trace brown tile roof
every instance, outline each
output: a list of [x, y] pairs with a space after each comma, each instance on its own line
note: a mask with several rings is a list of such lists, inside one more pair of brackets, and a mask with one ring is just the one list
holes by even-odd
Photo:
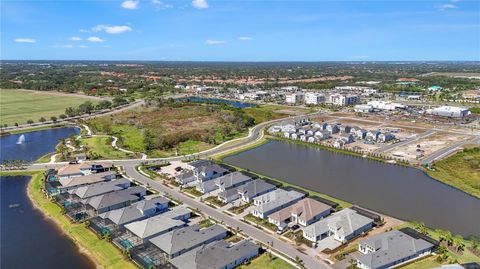
[[321, 213], [327, 210], [331, 209], [331, 207], [330, 206], [323, 203], [310, 198], [305, 198], [292, 205], [292, 213], [297, 214], [298, 218], [307, 221], [311, 219]]

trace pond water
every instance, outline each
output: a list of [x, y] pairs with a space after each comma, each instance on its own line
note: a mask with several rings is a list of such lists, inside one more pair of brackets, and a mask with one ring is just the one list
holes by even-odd
[[231, 100], [213, 98], [193, 97], [187, 97], [183, 98], [179, 98], [175, 100], [183, 101], [201, 103], [224, 103], [236, 108], [241, 108], [254, 107], [257, 105], [256, 104]]
[[333, 196], [381, 213], [405, 220], [424, 222], [427, 226], [449, 230], [455, 234], [480, 236], [480, 200], [461, 191], [433, 179], [420, 170], [413, 168], [404, 167], [328, 151], [302, 145], [278, 141], [271, 141], [265, 145], [225, 158], [225, 162], [287, 182]]
[[27, 185], [30, 179], [28, 176], [16, 176], [12, 177], [0, 177], [1, 209], [0, 249], [1, 259], [0, 268], [35, 268], [39, 269], [62, 268], [71, 268], [75, 269], [90, 268], [95, 268], [95, 266], [87, 256], [80, 254], [74, 243], [61, 233], [51, 221], [46, 219], [38, 210], [34, 208], [26, 193]]
[[66, 127], [62, 128], [57, 128], [30, 132], [19, 134], [6, 135], [0, 137], [0, 163], [6, 160], [19, 160], [34, 161], [46, 154], [55, 151], [55, 148], [61, 139], [67, 138], [72, 134], [78, 135], [80, 132], [80, 128], [70, 127]]

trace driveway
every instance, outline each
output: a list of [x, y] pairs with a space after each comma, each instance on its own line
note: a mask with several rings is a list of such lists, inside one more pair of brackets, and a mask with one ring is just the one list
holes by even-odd
[[316, 269], [331, 268], [327, 263], [305, 254], [299, 251], [293, 246], [288, 243], [284, 242], [279, 239], [256, 228], [230, 216], [199, 201], [191, 198], [173, 189], [171, 189], [158, 182], [154, 181], [149, 178], [144, 176], [137, 171], [136, 170], [134, 165], [125, 165], [125, 171], [127, 175], [135, 179], [143, 184], [149, 184], [149, 186], [159, 191], [163, 192], [172, 196], [172, 197], [181, 201], [186, 205], [192, 208], [197, 208], [205, 214], [219, 221], [223, 221], [226, 225], [235, 229], [238, 228], [255, 240], [267, 244], [273, 243], [273, 248], [277, 251], [286, 255], [294, 259], [298, 256], [303, 261], [306, 268]]

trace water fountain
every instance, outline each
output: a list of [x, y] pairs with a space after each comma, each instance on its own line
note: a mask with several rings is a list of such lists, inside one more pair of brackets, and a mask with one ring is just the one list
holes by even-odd
[[23, 133], [18, 139], [16, 144], [23, 144], [25, 141], [25, 136]]

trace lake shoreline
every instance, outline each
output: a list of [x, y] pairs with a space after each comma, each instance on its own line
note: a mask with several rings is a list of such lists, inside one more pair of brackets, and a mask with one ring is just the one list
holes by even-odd
[[[423, 220], [418, 218], [414, 217], [415, 214], [406, 214], [405, 208], [402, 209], [395, 214], [387, 209], [391, 207], [395, 200], [401, 199], [397, 201], [405, 201], [405, 199], [398, 196], [398, 194], [392, 195], [390, 202], [389, 201], [388, 206], [384, 204], [381, 205], [375, 202], [371, 202], [380, 199], [378, 198], [361, 199], [361, 201], [354, 199], [355, 195], [350, 199], [345, 199], [345, 197], [339, 196], [339, 191], [326, 191], [324, 187], [322, 192], [317, 188], [312, 188], [312, 176], [304, 178], [293, 177], [296, 179], [293, 181], [292, 175], [288, 175], [289, 172], [286, 171], [287, 175], [280, 180], [277, 173], [268, 173], [267, 171], [272, 169], [273, 164], [276, 160], [271, 160], [271, 163], [268, 162], [263, 165], [264, 169], [255, 169], [260, 167], [257, 165], [253, 164], [249, 161], [245, 161], [255, 156], [259, 156], [253, 161], [258, 164], [262, 162], [265, 158], [266, 150], [268, 149], [260, 150], [261, 155], [256, 155], [259, 153], [244, 153], [253, 150], [257, 150], [263, 146], [269, 149], [276, 148], [274, 147], [269, 147], [268, 144], [274, 142], [281, 143], [299, 146], [299, 145], [305, 149], [303, 150], [314, 149], [319, 149], [325, 152], [329, 152], [330, 154], [341, 153], [343, 152], [330, 151], [319, 147], [313, 147], [310, 145], [306, 145], [298, 143], [286, 143], [280, 139], [271, 139], [267, 138], [267, 143], [262, 143], [256, 147], [250, 147], [243, 151], [236, 151], [231, 154], [227, 154], [222, 157], [220, 161], [224, 162], [229, 165], [257, 174], [265, 176], [268, 178], [274, 178], [281, 182], [285, 183], [288, 185], [292, 185], [301, 187], [301, 188], [324, 194], [339, 200], [345, 201], [349, 203], [358, 204], [366, 208], [369, 208], [374, 211], [382, 213], [386, 215], [392, 216], [392, 215], [399, 219], [408, 221], [417, 220]], [[424, 169], [419, 169], [419, 167], [398, 165], [391, 166], [392, 167], [398, 167], [396, 168], [388, 168], [388, 166], [383, 170], [397, 170], [402, 168], [406, 169], [413, 168], [417, 168], [410, 171], [412, 172], [405, 172], [404, 176], [411, 177], [411, 182], [414, 177], [415, 171], [420, 172], [425, 177], [434, 182], [434, 186], [433, 184], [427, 182], [426, 186], [433, 186], [435, 190], [442, 191], [438, 193], [449, 192], [444, 189], [450, 189], [454, 192], [458, 192], [456, 196], [458, 201], [462, 201], [464, 204], [466, 200], [470, 199], [465, 197], [467, 196], [471, 199], [475, 199], [476, 201], [480, 200], [478, 198], [471, 194], [444, 182], [432, 177], [425, 172]], [[353, 156], [349, 154], [338, 154], [339, 157], [342, 156], [339, 161], [342, 162], [343, 159], [348, 156], [355, 157], [361, 157], [362, 160], [367, 161], [375, 161], [368, 158], [364, 158], [360, 156]], [[297, 158], [304, 155], [283, 155], [289, 153], [280, 153], [281, 151], [267, 151], [271, 154], [279, 154], [285, 156], [290, 156], [293, 158]], [[330, 188], [330, 190], [335, 189], [337, 185], [330, 180], [325, 181], [326, 189]], [[416, 191], [413, 194], [416, 200], [422, 200], [418, 197], [425, 197], [425, 193], [418, 194], [419, 190], [411, 189]], [[369, 189], [369, 187], [364, 184], [360, 186], [356, 185], [352, 182], [356, 186], [364, 190]], [[391, 163], [380, 161], [372, 162], [372, 164], [377, 162], [377, 166], [383, 164], [389, 164]], [[280, 162], [276, 162], [276, 164], [281, 166], [285, 158], [276, 159]], [[369, 183], [370, 185], [379, 183], [382, 184], [383, 180], [378, 181], [378, 178], [377, 181], [372, 181]], [[357, 164], [357, 162], [352, 163], [357, 169], [361, 169], [361, 165]], [[229, 160], [229, 157], [233, 157], [239, 155], [240, 155], [234, 162], [235, 158]], [[425, 187], [425, 182], [421, 180], [421, 186]], [[296, 165], [297, 161], [293, 164], [289, 162], [288, 166], [292, 165]], [[460, 194], [465, 195], [464, 198], [459, 198]], [[392, 183], [388, 180], [386, 184], [387, 185]], [[429, 207], [425, 205], [422, 210]], [[373, 204], [378, 205], [380, 206], [373, 206]], [[381, 177], [380, 173], [377, 177], [379, 176]], [[363, 189], [364, 186], [367, 189]], [[471, 208], [474, 205], [470, 205]], [[433, 227], [437, 227], [435, 224]], [[358, 176], [360, 174], [355, 174]], [[380, 185], [384, 187], [385, 185]], [[243, 165], [240, 163], [243, 162]]]
[[104, 268], [94, 255], [86, 248], [79, 243], [75, 238], [66, 232], [56, 218], [51, 215], [41, 207], [39, 201], [36, 200], [32, 192], [35, 191], [33, 187], [34, 177], [38, 175], [41, 171], [34, 174], [28, 175], [30, 179], [28, 183], [26, 191], [28, 199], [29, 199], [35, 209], [49, 222], [62, 234], [66, 236], [69, 240], [73, 242], [77, 249], [78, 253], [85, 256], [94, 264], [96, 268]]

